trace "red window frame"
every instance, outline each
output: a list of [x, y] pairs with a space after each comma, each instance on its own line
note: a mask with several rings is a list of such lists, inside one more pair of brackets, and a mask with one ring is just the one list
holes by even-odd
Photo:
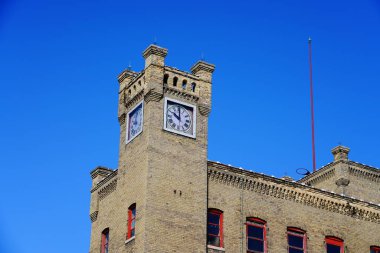
[[129, 239], [135, 236], [136, 214], [136, 204], [132, 204], [128, 209], [128, 219], [127, 234], [127, 238], [125, 239]]
[[[301, 250], [305, 253], [307, 252], [307, 247], [306, 249], [307, 243], [306, 245], [307, 241], [306, 231], [305, 231], [301, 229], [292, 227], [288, 227], [287, 230], [288, 249], [288, 253], [291, 249]], [[301, 248], [295, 246], [291, 246], [289, 242], [289, 235], [299, 237], [303, 239], [303, 247]]]
[[370, 249], [370, 253], [380, 253], [380, 247], [378, 246], [371, 246]]
[[[262, 241], [263, 243], [264, 249], [263, 253], [267, 253], [267, 243], [266, 230], [267, 224], [266, 226], [266, 221], [263, 220], [258, 218], [247, 218], [246, 227], [246, 241], [247, 253], [261, 253], [261, 252], [250, 250], [248, 245], [249, 241], [247, 240], [252, 239], [258, 241]], [[258, 238], [249, 236], [248, 231], [249, 226], [260, 228], [263, 230], [263, 239]]]
[[101, 240], [101, 253], [108, 253], [109, 245], [109, 228], [107, 228], [102, 231]]
[[208, 229], [207, 233], [207, 236], [210, 237], [214, 237], [219, 238], [219, 245], [215, 245], [209, 244], [207, 245], [210, 245], [222, 248], [224, 247], [223, 234], [223, 213], [221, 210], [215, 209], [208, 209], [208, 214], [213, 214], [219, 216], [219, 224], [211, 223], [208, 218], [207, 223], [207, 228], [209, 225], [218, 226], [219, 233], [218, 235], [212, 234], [211, 234]]
[[330, 252], [327, 252], [327, 247], [328, 243], [330, 245], [339, 246], [340, 248], [340, 253], [344, 253], [344, 241], [342, 239], [335, 237], [331, 236], [327, 236], [325, 239], [326, 247], [326, 252], [328, 253]]

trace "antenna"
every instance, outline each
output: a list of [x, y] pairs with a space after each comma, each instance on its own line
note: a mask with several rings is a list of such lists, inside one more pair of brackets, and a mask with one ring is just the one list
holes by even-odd
[[156, 45], [157, 45], [157, 38], [158, 37], [154, 36], [154, 40], [153, 44]]
[[309, 54], [309, 63], [310, 83], [310, 94], [311, 114], [311, 120], [312, 140], [312, 156], [313, 168], [313, 172], [317, 171], [316, 170], [316, 164], [315, 145], [314, 126], [314, 105], [313, 90], [312, 71], [312, 41], [310, 36], [308, 40]]
[[130, 61], [127, 69], [130, 70], [132, 69], [131, 63]]

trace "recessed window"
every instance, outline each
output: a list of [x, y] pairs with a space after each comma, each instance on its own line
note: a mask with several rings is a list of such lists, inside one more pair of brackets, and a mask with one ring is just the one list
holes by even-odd
[[207, 229], [207, 241], [208, 245], [219, 247], [223, 248], [223, 212], [219, 210], [215, 209], [210, 209], [208, 210]]
[[135, 236], [136, 211], [136, 204], [132, 204], [128, 209], [128, 225], [127, 238], [125, 239], [129, 239]]
[[288, 253], [306, 253], [306, 232], [303, 230], [296, 228], [290, 227], [289, 226], [287, 230], [288, 248]]
[[101, 237], [101, 253], [108, 253], [109, 245], [109, 228], [107, 228], [103, 230]]
[[325, 238], [326, 246], [326, 252], [329, 253], [344, 253], [344, 243], [342, 239], [336, 237], [328, 236]]
[[182, 89], [186, 89], [187, 84], [187, 80], [183, 80], [182, 85]]
[[371, 246], [370, 251], [370, 253], [380, 253], [380, 247], [378, 246]]
[[192, 92], [195, 92], [196, 87], [196, 83], [193, 82], [191, 85], [191, 88]]
[[265, 253], [267, 252], [266, 231], [266, 223], [264, 220], [257, 218], [247, 218], [246, 227], [247, 252], [252, 253]]
[[168, 80], [169, 76], [170, 75], [166, 74], [165, 73], [163, 83], [166, 84], [168, 83]]
[[173, 79], [173, 86], [176, 87], [177, 85], [178, 79], [179, 78], [175, 77]]

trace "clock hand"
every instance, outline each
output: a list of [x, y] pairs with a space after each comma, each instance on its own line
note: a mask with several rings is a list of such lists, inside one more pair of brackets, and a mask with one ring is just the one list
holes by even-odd
[[172, 112], [172, 113], [177, 120], [180, 120], [180, 117], [176, 115], [177, 114], [173, 111], [169, 111], [171, 112]]
[[181, 107], [178, 106], [179, 116], [179, 121], [181, 121]]

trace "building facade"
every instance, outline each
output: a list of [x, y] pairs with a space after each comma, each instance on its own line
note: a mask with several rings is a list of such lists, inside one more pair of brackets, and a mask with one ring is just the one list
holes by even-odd
[[188, 73], [165, 65], [164, 61], [168, 50], [151, 44], [143, 53], [145, 60], [145, 69], [138, 73], [129, 69], [122, 72], [118, 78], [120, 84], [118, 115], [120, 126], [119, 162], [116, 170], [98, 166], [91, 172], [92, 182], [90, 212], [92, 225], [91, 232], [90, 253], [157, 252], [222, 252], [319, 253], [323, 252], [334, 253], [380, 253], [380, 170], [348, 159], [349, 148], [338, 146], [332, 150], [334, 161], [296, 182], [289, 178], [276, 178], [207, 160], [208, 117], [211, 110], [212, 78], [215, 65], [199, 60]]

